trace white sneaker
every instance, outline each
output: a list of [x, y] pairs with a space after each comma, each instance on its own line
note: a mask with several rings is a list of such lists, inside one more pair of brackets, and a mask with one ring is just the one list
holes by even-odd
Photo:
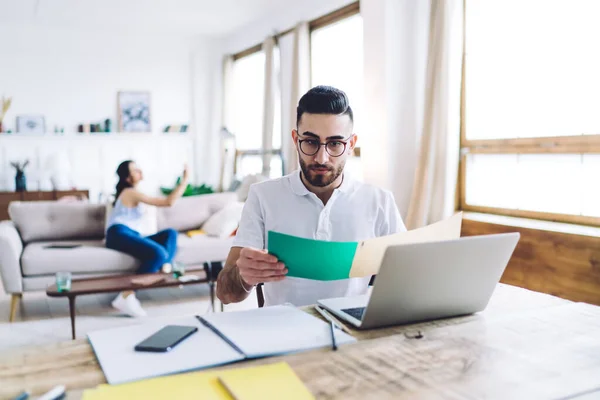
[[125, 314], [132, 317], [143, 317], [147, 315], [145, 311], [141, 306], [140, 302], [135, 296], [135, 294], [131, 294], [125, 298], [120, 294], [113, 300], [112, 305], [113, 307]]

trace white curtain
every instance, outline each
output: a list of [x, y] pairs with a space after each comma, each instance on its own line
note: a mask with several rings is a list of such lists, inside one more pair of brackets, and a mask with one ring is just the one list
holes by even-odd
[[408, 227], [414, 229], [442, 219], [453, 213], [455, 206], [455, 193], [458, 174], [458, 166], [460, 147], [460, 85], [455, 84], [461, 80], [462, 42], [462, 1], [432, 0], [430, 16], [424, 115], [419, 156], [406, 221]]
[[274, 54], [275, 48], [275, 39], [269, 36], [262, 44], [262, 49], [265, 55], [265, 76], [264, 99], [264, 105], [262, 135], [262, 148], [264, 151], [262, 159], [262, 176], [270, 177], [271, 154], [269, 152], [273, 147], [273, 132], [275, 117], [275, 104], [277, 92], [277, 72], [278, 68], [275, 64], [275, 58]]
[[412, 229], [440, 220], [453, 213], [458, 168], [460, 115], [460, 90], [462, 47], [462, 0], [430, 0], [403, 2], [392, 0], [361, 0], [361, 15], [363, 15], [366, 127], [371, 130], [362, 136], [361, 156], [363, 163], [365, 181], [392, 191], [408, 228]]
[[221, 126], [231, 130], [233, 94], [233, 71], [234, 59], [232, 55], [227, 55], [223, 57], [222, 74], [222, 98], [221, 121]]
[[290, 173], [298, 168], [298, 160], [297, 151], [292, 141], [291, 134], [292, 130], [296, 128], [296, 110], [299, 99], [310, 87], [310, 36], [308, 23], [302, 22], [295, 27], [292, 33], [280, 38], [279, 42], [281, 73], [281, 104], [282, 116], [281, 120], [282, 126], [282, 144], [283, 160], [286, 174]]
[[235, 156], [235, 142], [230, 138], [226, 137], [228, 132], [224, 129], [230, 130], [233, 116], [233, 108], [232, 104], [233, 100], [233, 68], [234, 60], [232, 55], [226, 55], [223, 60], [222, 71], [222, 97], [220, 134], [219, 138], [220, 144], [219, 144], [221, 164], [219, 182], [219, 191], [227, 190], [233, 178], [233, 159]]

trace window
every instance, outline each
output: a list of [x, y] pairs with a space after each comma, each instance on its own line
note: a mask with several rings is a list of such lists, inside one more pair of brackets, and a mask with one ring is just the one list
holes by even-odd
[[233, 66], [232, 91], [233, 98], [232, 103], [235, 118], [232, 119], [232, 131], [236, 136], [236, 147], [241, 150], [260, 149], [262, 145], [262, 125], [264, 102], [264, 83], [265, 57], [264, 52], [260, 51], [253, 54], [246, 56], [235, 61]]
[[[360, 136], [364, 115], [363, 98], [363, 22], [360, 14], [355, 14], [329, 25], [313, 30], [311, 34], [311, 86], [328, 85], [343, 90], [347, 95], [354, 113], [354, 129], [359, 138], [357, 146], [360, 146]], [[360, 181], [362, 177], [359, 158], [350, 158], [346, 165], [347, 171]]]
[[[232, 102], [233, 114], [231, 131], [235, 134], [237, 155], [236, 174], [238, 179], [251, 174], [261, 174], [263, 169], [262, 160], [262, 143], [265, 73], [265, 54], [261, 50], [238, 59], [233, 63], [232, 92], [233, 98]], [[280, 118], [280, 105], [276, 101], [275, 110], [275, 118], [273, 136], [273, 149], [280, 149], [281, 145]], [[271, 158], [270, 169], [270, 178], [281, 176], [282, 172], [281, 157], [276, 155]], [[275, 57], [279, 56], [276, 51]], [[278, 65], [277, 58], [275, 64]]]
[[600, 15], [600, 3], [596, 0], [466, 0], [465, 17], [465, 61], [462, 111], [461, 208], [467, 210], [595, 225], [600, 225], [600, 75], [600, 53], [593, 50], [600, 44], [600, 27], [595, 16]]

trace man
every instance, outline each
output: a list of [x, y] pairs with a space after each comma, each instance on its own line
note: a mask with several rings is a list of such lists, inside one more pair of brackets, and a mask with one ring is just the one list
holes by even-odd
[[267, 233], [271, 230], [300, 237], [328, 241], [357, 241], [396, 233], [405, 229], [391, 193], [351, 179], [344, 174], [344, 164], [356, 145], [357, 137], [353, 132], [353, 113], [345, 93], [332, 87], [320, 86], [310, 90], [300, 99], [297, 109], [297, 129], [292, 131], [292, 138], [298, 152], [301, 169], [281, 178], [255, 184], [251, 186], [234, 242], [224, 268], [218, 276], [217, 296], [225, 304], [245, 300], [256, 284], [264, 283], [265, 305], [276, 305], [288, 302], [297, 306], [316, 303], [317, 299], [365, 294], [370, 277], [358, 278], [324, 282], [306, 279], [286, 277], [287, 268], [273, 256], [267, 253]]

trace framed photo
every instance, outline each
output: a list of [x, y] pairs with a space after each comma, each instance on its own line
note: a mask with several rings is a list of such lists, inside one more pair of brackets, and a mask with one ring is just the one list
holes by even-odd
[[119, 91], [117, 101], [118, 109], [118, 128], [120, 132], [151, 132], [150, 103], [150, 92]]
[[16, 117], [16, 132], [26, 134], [44, 134], [46, 130], [45, 123], [45, 118], [40, 115], [22, 115]]

